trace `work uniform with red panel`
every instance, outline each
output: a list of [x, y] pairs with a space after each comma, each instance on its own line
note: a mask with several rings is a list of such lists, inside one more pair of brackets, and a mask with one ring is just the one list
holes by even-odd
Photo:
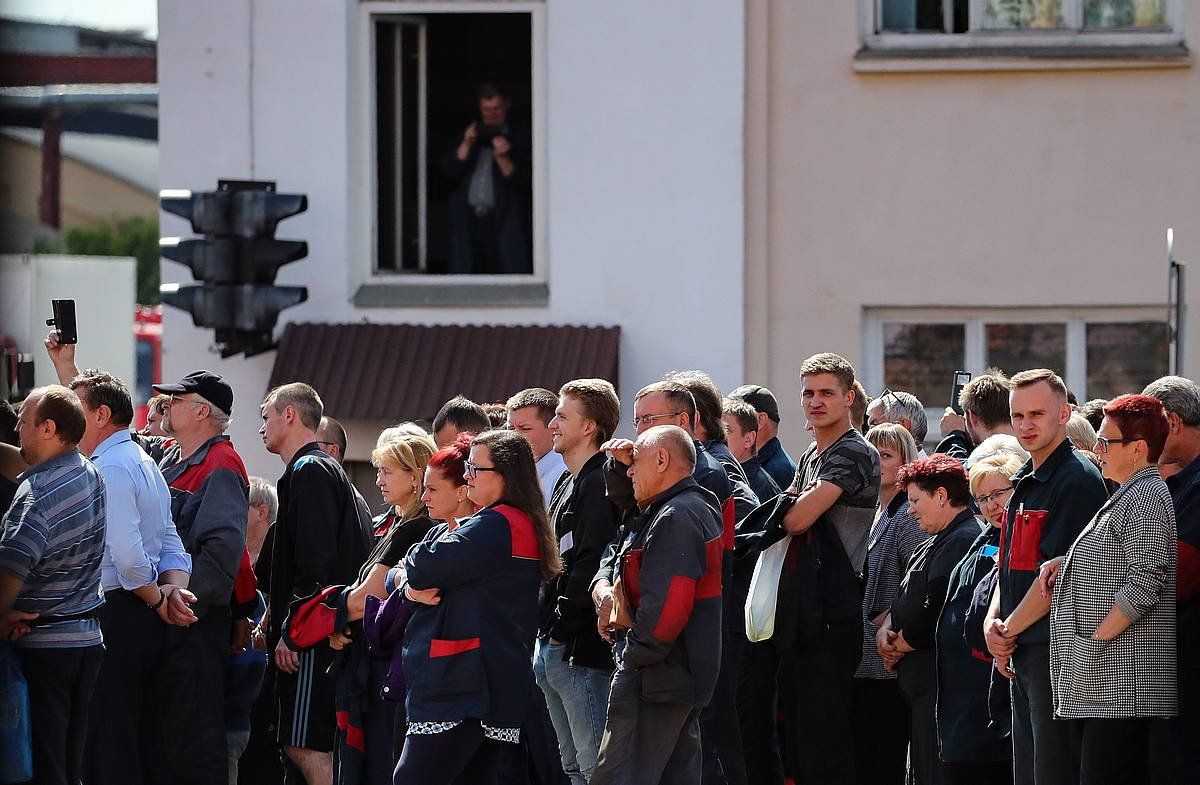
[[397, 591], [438, 589], [440, 600], [435, 606], [408, 601], [413, 609], [404, 634], [403, 667], [407, 690], [407, 735], [395, 783], [472, 781], [494, 771], [504, 743], [518, 743], [527, 716], [533, 680], [532, 659], [538, 625], [542, 554], [532, 518], [506, 503], [483, 508], [452, 531], [445, 525], [436, 526], [404, 559], [405, 582]]
[[245, 546], [248, 503], [248, 477], [243, 463], [227, 435], [215, 436], [184, 459], [178, 443], [167, 443], [160, 466], [171, 493], [173, 519], [182, 542], [192, 558], [193, 568], [188, 588], [198, 599], [193, 609], [200, 619], [190, 627], [168, 629], [168, 651], [161, 707], [188, 706], [186, 713], [169, 708], [165, 715], [171, 738], [180, 739], [164, 763], [185, 782], [205, 782], [228, 769], [224, 728], [224, 675], [234, 618], [245, 618], [254, 602], [256, 583]]
[[619, 580], [633, 622], [629, 630], [618, 630], [614, 653], [617, 667], [612, 684], [607, 725], [592, 785], [615, 785], [625, 783], [697, 783], [701, 778], [700, 712], [711, 700], [721, 666], [722, 630], [722, 576], [725, 551], [722, 522], [713, 495], [688, 476], [658, 495], [627, 523], [625, 536], [611, 563], [613, 581]]
[[[1029, 590], [1043, 561], [1063, 555], [1107, 499], [1107, 487], [1095, 466], [1065, 439], [1035, 470], [1031, 459], [1011, 478], [1014, 489], [1007, 507], [1000, 540], [999, 561], [1000, 618], [1008, 618]], [[1054, 721], [1049, 668], [1049, 619], [1047, 615], [1017, 636], [1017, 648], [1011, 661], [1015, 676], [1011, 683], [1013, 722], [1014, 778], [1017, 785], [1072, 782], [1068, 723]]]

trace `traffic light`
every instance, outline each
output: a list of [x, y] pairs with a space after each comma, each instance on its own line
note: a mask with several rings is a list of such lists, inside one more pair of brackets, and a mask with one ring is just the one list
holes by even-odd
[[217, 191], [203, 192], [165, 190], [159, 193], [162, 210], [188, 219], [194, 232], [204, 235], [203, 239], [161, 238], [160, 255], [188, 266], [199, 285], [162, 285], [163, 302], [191, 313], [195, 326], [215, 329], [216, 344], [223, 358], [242, 353], [249, 357], [275, 348], [273, 333], [280, 311], [307, 300], [307, 288], [274, 285], [280, 267], [308, 255], [305, 241], [279, 240], [273, 236], [280, 221], [307, 209], [306, 195], [275, 193], [275, 182], [220, 180]]

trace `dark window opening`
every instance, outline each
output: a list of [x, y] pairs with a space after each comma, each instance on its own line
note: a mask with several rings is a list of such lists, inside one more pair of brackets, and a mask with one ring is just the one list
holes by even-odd
[[[382, 273], [474, 274], [527, 274], [532, 272], [533, 240], [532, 51], [532, 19], [529, 13], [443, 14], [375, 17], [377, 208], [376, 271]], [[477, 123], [474, 144], [465, 143], [467, 128]]]

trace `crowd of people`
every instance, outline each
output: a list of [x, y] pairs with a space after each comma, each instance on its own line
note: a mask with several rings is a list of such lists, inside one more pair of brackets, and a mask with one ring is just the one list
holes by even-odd
[[61, 383], [36, 389], [18, 406], [0, 450], [0, 651], [18, 661], [30, 698], [32, 783], [305, 783], [315, 785], [518, 783], [534, 785], [936, 783], [1185, 783], [1200, 777], [1197, 610], [1200, 563], [1200, 385], [1168, 376], [1135, 393], [1077, 406], [1060, 376], [1045, 368], [975, 376], [941, 419], [942, 442], [927, 449], [927, 409], [911, 392], [886, 390], [871, 399], [846, 359], [826, 352], [799, 366], [800, 409], [812, 441], [795, 462], [779, 442], [780, 402], [768, 388], [749, 383], [724, 395], [704, 371], [671, 371], [633, 395], [633, 438], [618, 437], [621, 403], [609, 380], [575, 379], [556, 391], [530, 387], [487, 407], [458, 395], [428, 424], [404, 422], [381, 431], [370, 455], [386, 508], [375, 515], [346, 475], [347, 430], [325, 414], [319, 392], [301, 381], [273, 388], [260, 403], [262, 446], [283, 464], [277, 482], [249, 476], [227, 432], [235, 392], [222, 376], [202, 369], [156, 389], [145, 429], [133, 432], [134, 405], [125, 383], [102, 370], [78, 370], [74, 349], [51, 334], [45, 342]]

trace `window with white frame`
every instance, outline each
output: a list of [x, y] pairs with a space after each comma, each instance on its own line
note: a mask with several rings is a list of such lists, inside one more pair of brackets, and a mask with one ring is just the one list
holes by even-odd
[[1176, 44], [1181, 42], [1185, 9], [1183, 0], [860, 0], [864, 42], [869, 47], [899, 47], [926, 48], [971, 46], [1002, 48], [1016, 46], [1102, 46]]
[[912, 309], [873, 309], [866, 322], [864, 384], [870, 394], [886, 388], [911, 392], [925, 404], [930, 420], [932, 438], [944, 407], [949, 405], [955, 369], [978, 374], [993, 366], [1010, 375], [1029, 368], [1048, 367], [1061, 375], [1081, 403], [1092, 398], [1111, 398], [1123, 393], [1140, 392], [1146, 384], [1168, 372], [1168, 332], [1162, 308], [1126, 307], [1086, 309], [983, 309], [966, 312]]
[[442, 276], [502, 275], [531, 276], [540, 244], [535, 237], [535, 173], [541, 166], [534, 139], [537, 114], [533, 43], [538, 3], [364, 2], [369, 18], [371, 54], [371, 95], [374, 119], [371, 172], [375, 211], [372, 272], [376, 277], [408, 273]]

